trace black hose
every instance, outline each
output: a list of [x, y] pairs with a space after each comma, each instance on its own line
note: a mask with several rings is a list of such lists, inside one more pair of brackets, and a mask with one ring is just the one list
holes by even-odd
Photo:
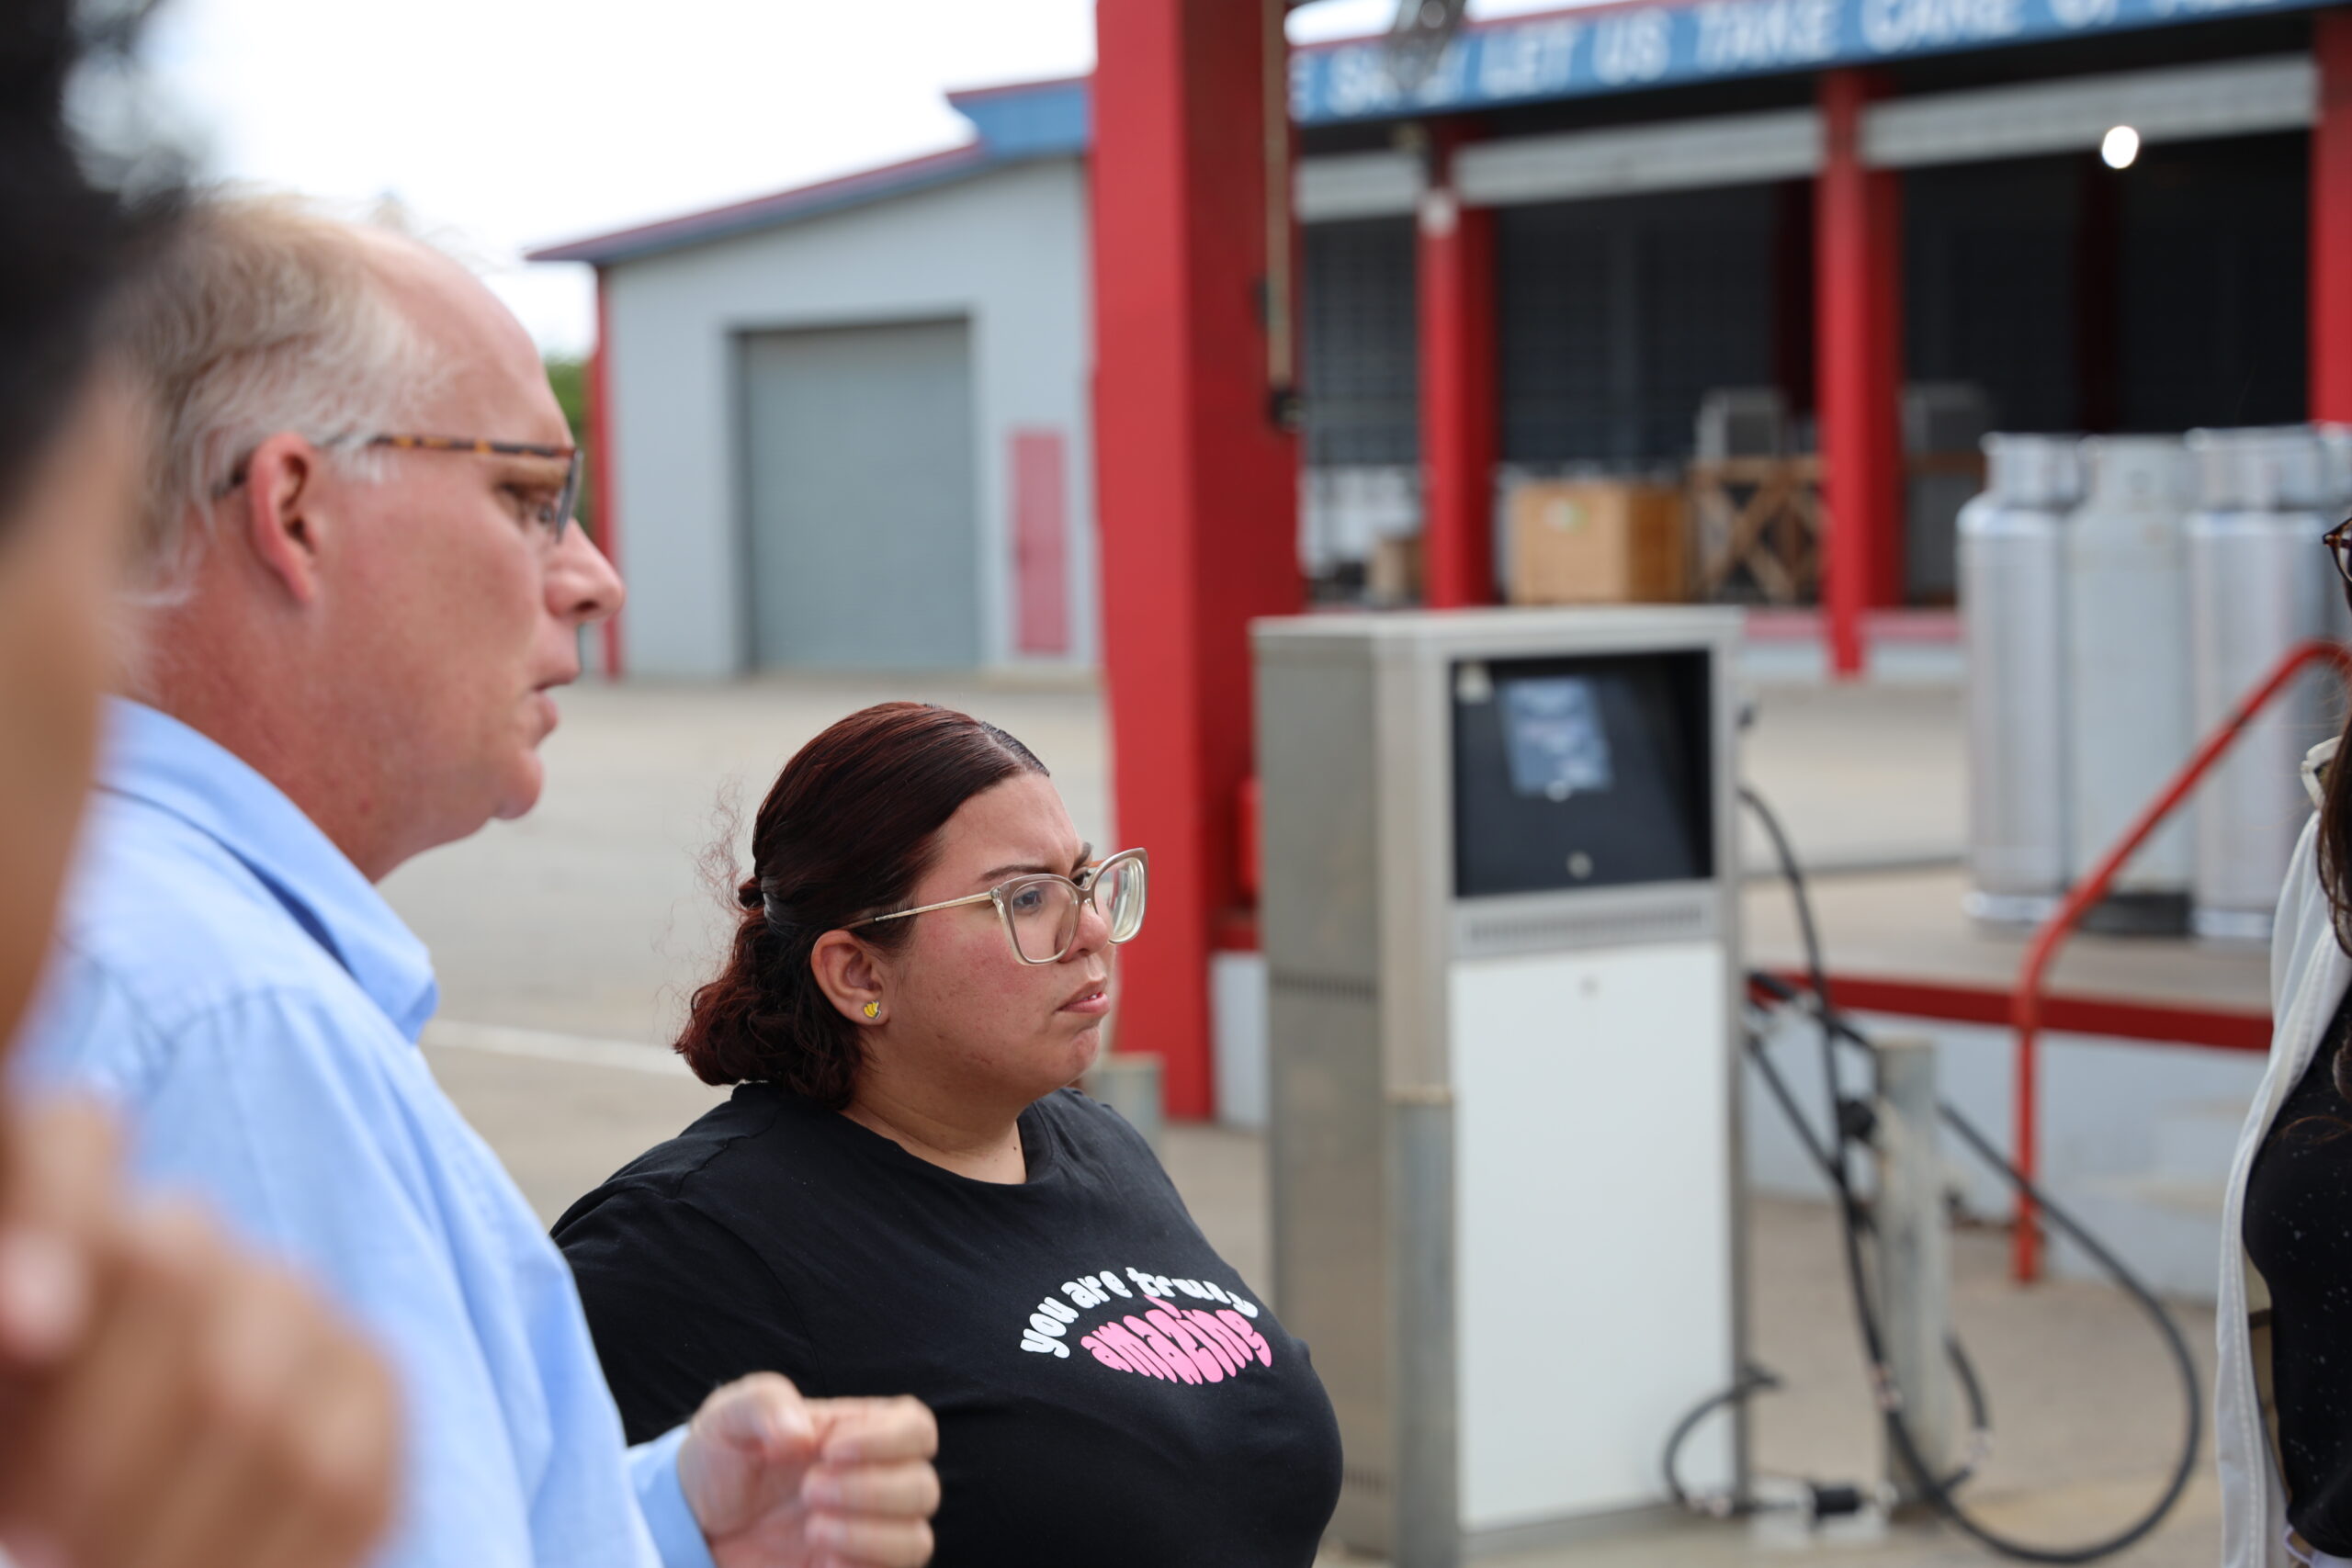
[[[1747, 1033], [1747, 1049], [1764, 1083], [1790, 1122], [1808, 1155], [1828, 1181], [1837, 1181], [1832, 1159], [1800, 1113], [1795, 1098], [1755, 1032]], [[1980, 1455], [1989, 1448], [1993, 1422], [1984, 1384], [1959, 1336], [1955, 1333], [1946, 1336], [1945, 1349], [1959, 1382], [1968, 1408], [1973, 1455]], [[1943, 1478], [1943, 1486], [1954, 1490], [1973, 1477], [1976, 1459], [1972, 1460]], [[1863, 1230], [1875, 1231], [1875, 1219], [1868, 1208], [1857, 1204], [1856, 1216]], [[1753, 976], [1757, 982], [1770, 981], [1770, 976]]]
[[[1740, 1517], [1756, 1511], [1750, 1499], [1726, 1496], [1691, 1497], [1679, 1481], [1679, 1455], [1688, 1439], [1707, 1416], [1782, 1386], [1777, 1376], [1753, 1363], [1730, 1388], [1710, 1397], [1683, 1418], [1669, 1436], [1662, 1462], [1668, 1494], [1678, 1506], [1714, 1517]], [[1956, 1488], [1972, 1479], [1977, 1459], [1989, 1449], [1993, 1422], [1983, 1382], [1958, 1335], [1947, 1336], [1945, 1348], [1966, 1402], [1971, 1432], [1971, 1460], [1943, 1479], [1946, 1489]], [[1747, 1047], [1768, 1089], [1780, 1106], [1810, 1159], [1833, 1186], [1838, 1182], [1832, 1157], [1803, 1114], [1793, 1094], [1752, 1031], [1747, 1035]], [[1875, 1224], [1867, 1208], [1857, 1207], [1857, 1219], [1867, 1229]], [[1791, 998], [1798, 995], [1792, 988], [1781, 987]]]
[[[1870, 1223], [1848, 1177], [1847, 1150], [1861, 1138], [1862, 1119], [1852, 1115], [1839, 1087], [1836, 1048], [1840, 1040], [1866, 1050], [1874, 1049], [1867, 1037], [1833, 1010], [1808, 890], [1792, 850], [1774, 813], [1752, 789], [1741, 787], [1740, 799], [1760, 820], [1792, 890], [1831, 1100], [1833, 1145], [1824, 1149], [1797, 1111], [1793, 1098], [1765, 1060], [1759, 1043], [1751, 1042], [1752, 1055], [1765, 1066], [1765, 1077], [1831, 1184], [1839, 1213], [1849, 1277], [1871, 1382], [1894, 1450], [1927, 1500], [1960, 1530], [1997, 1553], [2019, 1561], [2052, 1564], [2085, 1564], [2125, 1550], [2155, 1529], [2179, 1500], [2194, 1472], [2202, 1437], [2202, 1394], [2198, 1369], [2177, 1325], [2153, 1292], [2115, 1256], [2011, 1164], [1949, 1101], [1939, 1104], [1943, 1118], [1980, 1157], [2041, 1206], [2056, 1227], [2112, 1277], [2154, 1322], [2182, 1379], [2188, 1417], [2180, 1456], [2165, 1492], [2152, 1507], [2121, 1532], [2081, 1546], [2053, 1549], [2018, 1540], [1979, 1522], [1959, 1503], [1954, 1481], [1932, 1475], [1925, 1462], [1884, 1357], [1883, 1331], [1868, 1288], [1860, 1236]], [[1786, 1003], [1798, 1001], [1797, 990], [1772, 976], [1757, 975], [1751, 983]]]
[[1782, 1386], [1777, 1375], [1753, 1363], [1744, 1370], [1733, 1386], [1713, 1396], [1687, 1414], [1669, 1436], [1664, 1453], [1664, 1476], [1670, 1498], [1679, 1506], [1713, 1517], [1728, 1517], [1754, 1511], [1747, 1498], [1726, 1496], [1698, 1499], [1690, 1495], [1680, 1482], [1679, 1457], [1689, 1438], [1706, 1419], [1719, 1410], [1730, 1408], [1759, 1393], [1774, 1391]]

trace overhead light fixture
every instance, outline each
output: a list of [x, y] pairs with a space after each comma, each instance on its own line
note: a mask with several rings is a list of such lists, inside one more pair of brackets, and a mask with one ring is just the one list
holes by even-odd
[[1462, 26], [1468, 0], [1399, 0], [1387, 39], [1387, 66], [1392, 81], [1400, 91], [1409, 94], [1419, 88], [1432, 73]]
[[2106, 131], [2100, 146], [2100, 155], [2105, 164], [2111, 168], [2119, 170], [2128, 168], [2135, 162], [2141, 149], [2141, 137], [2135, 129], [2127, 125], [2119, 125]]

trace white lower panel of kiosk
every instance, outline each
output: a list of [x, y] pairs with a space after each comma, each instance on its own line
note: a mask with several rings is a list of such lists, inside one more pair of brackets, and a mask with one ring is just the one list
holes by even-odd
[[[1454, 1090], [1461, 1492], [1464, 1529], [1475, 1531], [1642, 1506], [1664, 1498], [1660, 1455], [1675, 1423], [1733, 1380], [1735, 1290], [1724, 953], [1716, 943], [1688, 943], [1456, 962], [1451, 968], [1452, 1076]], [[1728, 1485], [1734, 1458], [1728, 1420], [1714, 1420], [1693, 1436], [1683, 1455], [1684, 1483], [1697, 1491]]]

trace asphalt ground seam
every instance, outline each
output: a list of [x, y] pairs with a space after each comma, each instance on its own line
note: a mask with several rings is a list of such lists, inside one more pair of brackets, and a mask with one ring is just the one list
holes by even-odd
[[684, 1060], [669, 1050], [621, 1040], [456, 1021], [435, 1020], [425, 1026], [419, 1043], [428, 1047], [461, 1050], [686, 1078], [694, 1075]]

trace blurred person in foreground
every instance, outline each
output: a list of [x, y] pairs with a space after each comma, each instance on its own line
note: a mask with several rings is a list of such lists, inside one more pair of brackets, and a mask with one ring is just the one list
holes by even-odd
[[[2270, 968], [2274, 1033], [2268, 1066], [2241, 1135], [2226, 1195], [2217, 1323], [2216, 1448], [2222, 1489], [2222, 1559], [2226, 1568], [2346, 1568], [2352, 1563], [2352, 763], [2344, 753], [2352, 729], [2312, 750], [2302, 772], [2315, 811], [2290, 861], [2274, 925]], [[2323, 539], [2352, 600], [2352, 522]]]
[[829, 1393], [909, 1389], [936, 1409], [942, 1427], [941, 1568], [1118, 1563], [1124, 1568], [1303, 1568], [1313, 1561], [1340, 1489], [1340, 1444], [1331, 1405], [1306, 1353], [1202, 1234], [1148, 1145], [1119, 1114], [1067, 1087], [1094, 1060], [1117, 996], [1118, 944], [1140, 935], [1148, 886], [1142, 851], [1101, 855], [1080, 839], [1043, 764], [1015, 739], [965, 714], [899, 702], [848, 716], [789, 761], [759, 810], [730, 961], [695, 998], [678, 1049], [706, 1082], [738, 1085], [729, 1100], [622, 1170], [558, 1222], [609, 1380], [633, 1434], [661, 1431], [716, 1381], [775, 1366]]
[[264, 1246], [315, 1272], [390, 1348], [411, 1422], [407, 1475], [388, 1562], [406, 1568], [684, 1568], [922, 1562], [936, 1491], [932, 1416], [910, 1399], [805, 1402], [783, 1377], [752, 1374], [716, 1391], [654, 1442], [627, 1450], [567, 1267], [505, 1172], [436, 1087], [415, 1043], [437, 998], [429, 956], [373, 886], [411, 856], [531, 808], [542, 786], [537, 747], [557, 723], [552, 691], [575, 678], [577, 631], [619, 608], [621, 583], [571, 515], [580, 461], [529, 336], [475, 277], [432, 249], [390, 232], [334, 222], [286, 201], [220, 198], [198, 205], [125, 302], [124, 343], [164, 422], [136, 557], [138, 661], [109, 716], [101, 798], [61, 933], [57, 989], [32, 1046], [43, 1070], [105, 1094], [129, 1113], [137, 1169], [202, 1190]]
[[[389, 1517], [399, 1433], [390, 1380], [379, 1361], [285, 1271], [249, 1260], [189, 1204], [135, 1201], [117, 1181], [115, 1139], [105, 1116], [87, 1107], [28, 1101], [14, 1090], [0, 1096], [0, 1549], [28, 1568], [341, 1568], [370, 1549]], [[70, 0], [20, 0], [0, 14], [0, 1046], [15, 1039], [40, 968], [93, 764], [100, 694], [112, 668], [110, 591], [135, 505], [146, 424], [104, 348], [110, 296], [168, 225], [168, 202], [137, 212], [86, 175], [61, 125], [61, 100], [86, 55]]]

